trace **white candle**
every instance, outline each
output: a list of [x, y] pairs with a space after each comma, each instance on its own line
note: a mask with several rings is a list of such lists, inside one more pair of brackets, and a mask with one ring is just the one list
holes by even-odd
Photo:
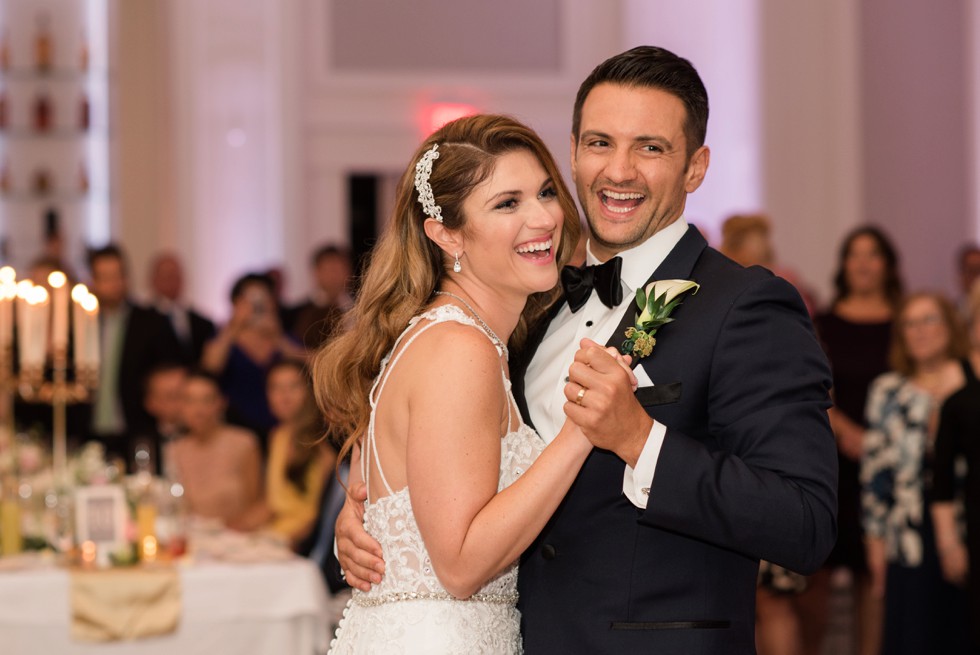
[[28, 351], [29, 336], [31, 327], [29, 319], [30, 315], [30, 307], [28, 300], [34, 285], [28, 280], [23, 280], [17, 284], [16, 289], [17, 293], [16, 308], [17, 342], [20, 368], [24, 369], [29, 358]]
[[12, 345], [13, 335], [13, 306], [16, 296], [16, 271], [11, 267], [5, 266], [0, 269], [0, 349], [7, 350]]
[[6, 351], [11, 347], [13, 339], [13, 306], [17, 296], [15, 283], [10, 282], [0, 282], [0, 349]]
[[90, 294], [83, 300], [82, 304], [85, 314], [86, 325], [85, 332], [86, 345], [85, 354], [85, 360], [87, 365], [94, 370], [98, 368], [100, 357], [100, 344], [99, 339], [98, 316], [99, 304], [97, 299], [94, 295]]
[[24, 362], [25, 366], [40, 368], [44, 365], [48, 341], [50, 310], [50, 298], [46, 288], [40, 285], [33, 287], [28, 298], [29, 316], [28, 328], [31, 332], [28, 336], [28, 355], [29, 359]]
[[76, 284], [71, 291], [72, 309], [73, 345], [74, 364], [77, 372], [86, 367], [85, 351], [87, 319], [82, 304], [83, 300], [90, 294], [84, 284]]
[[62, 271], [53, 271], [48, 278], [48, 282], [52, 289], [51, 308], [52, 313], [51, 340], [52, 349], [64, 351], [67, 347], [68, 339], [68, 330], [69, 292], [67, 282], [67, 277]]

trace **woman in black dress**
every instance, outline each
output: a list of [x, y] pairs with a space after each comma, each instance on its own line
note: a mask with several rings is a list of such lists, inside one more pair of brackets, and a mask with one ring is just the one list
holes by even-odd
[[[980, 380], [976, 374], [980, 369], [980, 287], [976, 287], [970, 298], [969, 319], [970, 355], [961, 362], [966, 384], [947, 399], [942, 408], [935, 446], [931, 513], [933, 518], [937, 549], [943, 576], [950, 583], [967, 588], [970, 635], [973, 652], [980, 653], [980, 581], [970, 579], [970, 571], [980, 571]], [[957, 518], [956, 501], [960, 497], [965, 504], [966, 536]], [[965, 486], [961, 477], [957, 475], [956, 460], [961, 457], [966, 460], [967, 468]]]
[[836, 295], [828, 311], [815, 316], [815, 325], [832, 367], [835, 405], [829, 412], [838, 446], [839, 472], [838, 541], [823, 570], [811, 578], [808, 594], [815, 616], [811, 619], [821, 627], [825, 625], [828, 609], [830, 572], [842, 566], [850, 571], [854, 582], [855, 622], [859, 654], [878, 654], [883, 612], [881, 598], [872, 593], [863, 543], [859, 473], [866, 424], [864, 414], [870, 384], [876, 377], [889, 369], [888, 359], [894, 315], [903, 293], [896, 250], [881, 230], [865, 225], [854, 230], [845, 239], [840, 250], [838, 267], [835, 279]]

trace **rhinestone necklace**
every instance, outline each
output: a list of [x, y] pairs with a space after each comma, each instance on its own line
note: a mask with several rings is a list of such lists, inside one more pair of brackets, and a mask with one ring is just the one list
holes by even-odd
[[492, 329], [480, 316], [466, 300], [459, 296], [453, 293], [445, 291], [436, 291], [435, 294], [451, 297], [459, 301], [469, 311], [491, 339], [496, 346], [502, 349], [504, 355], [508, 357], [508, 351], [506, 345], [496, 334]]

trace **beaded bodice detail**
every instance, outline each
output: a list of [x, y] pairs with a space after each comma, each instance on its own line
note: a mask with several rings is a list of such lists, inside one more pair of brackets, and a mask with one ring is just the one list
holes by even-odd
[[[354, 591], [356, 604], [370, 605], [385, 601], [413, 598], [450, 598], [436, 576], [413, 513], [409, 488], [392, 491], [380, 466], [374, 434], [374, 420], [378, 402], [389, 373], [415, 338], [438, 323], [452, 321], [483, 329], [457, 305], [447, 304], [432, 309], [414, 318], [383, 362], [371, 394], [372, 412], [362, 458], [365, 481], [370, 475], [369, 460], [373, 459], [388, 495], [367, 501], [364, 520], [367, 531], [380, 542], [387, 565], [383, 580], [368, 593]], [[517, 423], [501, 440], [501, 459], [498, 492], [513, 483], [533, 462], [543, 449], [544, 443], [530, 427], [521, 422], [508, 380], [501, 368], [501, 377], [508, 403], [508, 424]], [[516, 602], [516, 583], [517, 569], [516, 562], [480, 589], [473, 599], [491, 602]], [[421, 321], [427, 322], [415, 331], [399, 351], [400, 342]]]

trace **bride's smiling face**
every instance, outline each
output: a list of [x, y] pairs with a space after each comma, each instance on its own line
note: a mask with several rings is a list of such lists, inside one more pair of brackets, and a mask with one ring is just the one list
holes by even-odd
[[553, 288], [557, 282], [558, 276], [555, 258], [562, 232], [563, 214], [557, 198], [555, 183], [535, 156], [526, 150], [517, 150], [499, 156], [490, 175], [469, 194], [463, 202], [465, 251], [460, 255], [464, 274], [476, 276], [490, 287], [525, 296]]

